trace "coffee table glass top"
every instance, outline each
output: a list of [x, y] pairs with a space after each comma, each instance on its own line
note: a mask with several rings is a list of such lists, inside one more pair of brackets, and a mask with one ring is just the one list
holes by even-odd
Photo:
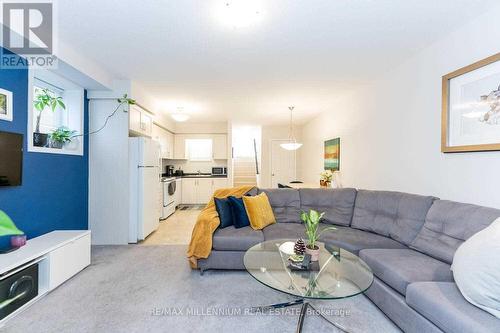
[[292, 271], [288, 266], [289, 255], [280, 251], [279, 246], [285, 242], [295, 240], [285, 239], [262, 242], [252, 247], [245, 253], [244, 264], [247, 271], [260, 282], [276, 290], [302, 298], [321, 299], [335, 299], [355, 296], [367, 290], [373, 282], [373, 273], [366, 263], [357, 256], [343, 249], [318, 242], [320, 248], [319, 265], [319, 271]]

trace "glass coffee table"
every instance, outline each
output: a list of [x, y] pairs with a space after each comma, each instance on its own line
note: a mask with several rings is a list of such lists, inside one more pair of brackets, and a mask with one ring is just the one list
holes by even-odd
[[310, 307], [323, 318], [331, 324], [345, 332], [348, 330], [341, 325], [331, 321], [313, 306], [307, 300], [328, 300], [346, 298], [354, 296], [364, 292], [371, 286], [374, 278], [371, 270], [366, 263], [357, 256], [343, 249], [317, 242], [320, 248], [320, 253], [317, 270], [301, 271], [292, 270], [288, 267], [290, 255], [282, 252], [278, 247], [285, 242], [292, 242], [296, 240], [283, 239], [262, 242], [248, 249], [244, 256], [244, 264], [246, 269], [256, 280], [269, 287], [278, 291], [294, 296], [296, 300], [289, 302], [256, 307], [261, 310], [282, 308], [291, 306], [302, 305], [296, 332], [301, 332], [304, 319], [308, 307]]

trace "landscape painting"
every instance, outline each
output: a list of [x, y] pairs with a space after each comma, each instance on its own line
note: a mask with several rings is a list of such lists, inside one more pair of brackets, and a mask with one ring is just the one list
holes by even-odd
[[324, 146], [324, 170], [339, 171], [340, 169], [340, 138], [337, 138], [325, 141]]

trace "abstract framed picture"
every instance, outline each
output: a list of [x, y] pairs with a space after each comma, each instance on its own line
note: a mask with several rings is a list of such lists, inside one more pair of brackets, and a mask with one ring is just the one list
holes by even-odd
[[12, 92], [0, 88], [0, 120], [12, 121], [13, 119], [13, 109]]
[[442, 116], [441, 151], [445, 153], [487, 151], [500, 150], [500, 52], [487, 58], [443, 76], [442, 81]]
[[340, 138], [336, 138], [329, 140], [325, 141], [324, 146], [324, 170], [339, 171], [340, 169]]

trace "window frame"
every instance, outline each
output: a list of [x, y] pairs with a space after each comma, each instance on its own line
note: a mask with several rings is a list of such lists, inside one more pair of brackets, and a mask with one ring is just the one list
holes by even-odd
[[[185, 147], [187, 158], [188, 161], [195, 162], [206, 162], [213, 161], [213, 139], [209, 138], [187, 138], [185, 141]], [[192, 158], [191, 155], [190, 142], [194, 142], [195, 141], [205, 141], [210, 142], [210, 150], [209, 155], [208, 153], [206, 157]]]
[[84, 134], [84, 88], [68, 80], [57, 74], [45, 69], [34, 69], [30, 68], [28, 71], [28, 95], [27, 146], [29, 152], [69, 155], [84, 156], [84, 137], [79, 137], [75, 140], [75, 144], [72, 148], [64, 147], [60, 149], [48, 147], [38, 147], [33, 145], [34, 119], [36, 110], [33, 105], [34, 93], [34, 87], [41, 85], [36, 83], [43, 82], [44, 86], [52, 90], [60, 90], [55, 92], [63, 95], [67, 114], [63, 117], [67, 117], [68, 127], [77, 131], [77, 134]]

